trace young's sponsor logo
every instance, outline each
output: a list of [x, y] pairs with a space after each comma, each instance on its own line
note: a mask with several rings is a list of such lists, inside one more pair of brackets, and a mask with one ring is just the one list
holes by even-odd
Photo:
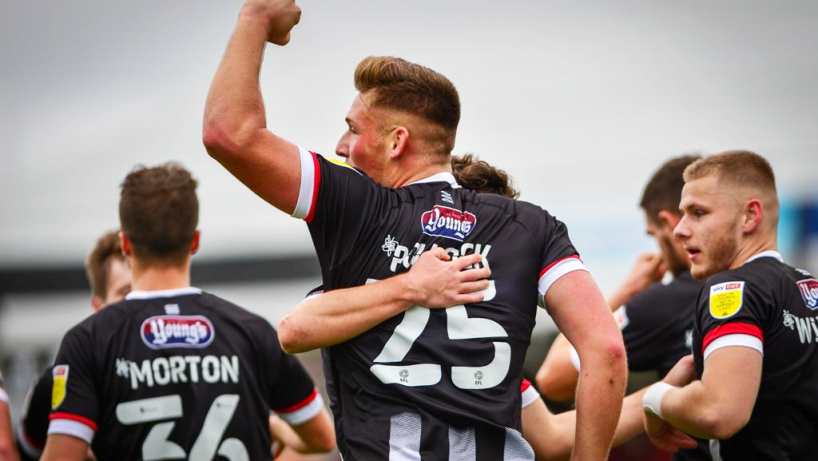
[[476, 224], [476, 216], [472, 213], [460, 211], [452, 208], [437, 205], [431, 210], [423, 213], [421, 221], [423, 232], [429, 235], [453, 239], [462, 242], [472, 231]]
[[142, 324], [140, 331], [143, 341], [150, 349], [159, 349], [179, 347], [186, 348], [203, 348], [207, 346], [213, 341], [215, 333], [214, 328], [210, 320], [203, 316], [160, 315], [148, 318]]
[[801, 295], [807, 307], [812, 310], [818, 309], [818, 280], [814, 279], [808, 279], [797, 282]]
[[717, 319], [724, 319], [732, 316], [739, 312], [743, 304], [743, 291], [745, 282], [740, 281], [734, 282], [727, 282], [715, 285], [710, 288], [709, 304], [709, 308], [711, 316]]
[[52, 410], [56, 410], [61, 405], [65, 399], [70, 368], [69, 365], [57, 365], [52, 368], [53, 385], [52, 386], [52, 400], [51, 404]]

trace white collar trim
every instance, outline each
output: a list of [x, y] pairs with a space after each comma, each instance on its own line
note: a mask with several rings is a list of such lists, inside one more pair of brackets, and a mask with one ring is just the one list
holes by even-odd
[[774, 250], [768, 250], [756, 254], [747, 260], [745, 264], [753, 261], [760, 258], [767, 257], [771, 257], [776, 259], [783, 263], [784, 262], [783, 258], [779, 252]]
[[454, 188], [462, 188], [456, 181], [452, 173], [446, 172], [441, 172], [428, 177], [414, 182], [407, 185], [410, 185], [435, 182], [447, 182]]
[[182, 287], [184, 288], [179, 288], [163, 290], [147, 291], [132, 291], [124, 298], [127, 300], [138, 300], [160, 298], [167, 298], [179, 296], [198, 294], [202, 294], [203, 290], [193, 287]]

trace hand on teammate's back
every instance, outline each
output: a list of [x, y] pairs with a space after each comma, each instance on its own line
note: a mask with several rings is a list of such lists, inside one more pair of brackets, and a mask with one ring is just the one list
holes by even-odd
[[301, 10], [294, 0], [247, 0], [242, 10], [242, 15], [249, 15], [254, 18], [262, 19], [266, 22], [267, 34], [267, 41], [282, 46], [286, 45], [290, 40], [290, 33], [293, 27], [300, 22]]
[[483, 299], [483, 295], [480, 291], [489, 288], [488, 278], [491, 272], [488, 268], [468, 268], [481, 262], [482, 258], [480, 254], [471, 254], [452, 260], [447, 252], [439, 247], [423, 252], [406, 275], [409, 287], [414, 293], [413, 298], [420, 305], [430, 308], [446, 308], [454, 305], [480, 303]]

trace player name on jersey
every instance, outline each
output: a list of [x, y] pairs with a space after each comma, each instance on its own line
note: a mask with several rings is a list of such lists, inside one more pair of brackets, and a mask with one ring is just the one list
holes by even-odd
[[239, 359], [237, 355], [227, 356], [206, 355], [208, 356], [189, 355], [185, 356], [159, 357], [152, 360], [143, 360], [141, 364], [121, 358], [116, 360], [116, 372], [118, 376], [130, 380], [132, 389], [137, 390], [141, 384], [150, 387], [167, 385], [171, 383], [201, 383], [214, 384], [219, 382], [226, 383], [239, 383]]
[[[394, 255], [390, 264], [390, 270], [395, 273], [400, 266], [405, 269], [409, 269], [426, 249], [426, 244], [418, 242], [411, 248], [401, 245], [391, 236], [387, 236], [385, 243], [382, 248], [389, 256]], [[481, 254], [482, 260], [478, 266], [481, 267], [490, 268], [488, 256], [492, 246], [478, 243], [465, 243], [458, 247], [443, 248], [453, 259], [470, 254]], [[437, 248], [437, 244], [433, 244], [429, 249]]]

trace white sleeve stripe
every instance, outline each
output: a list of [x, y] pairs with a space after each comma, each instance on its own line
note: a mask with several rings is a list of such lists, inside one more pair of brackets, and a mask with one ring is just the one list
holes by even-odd
[[25, 454], [31, 458], [38, 459], [42, 456], [42, 450], [34, 446], [28, 439], [21, 421], [17, 428], [16, 438], [22, 450]]
[[58, 418], [51, 421], [48, 430], [48, 435], [57, 434], [67, 435], [75, 437], [85, 441], [90, 445], [93, 440], [95, 432], [91, 427], [78, 421]]
[[577, 371], [580, 371], [581, 365], [581, 363], [580, 358], [577, 351], [573, 345], [570, 345], [569, 350], [569, 352], [570, 360], [572, 364]]
[[4, 389], [0, 387], [0, 401], [8, 404], [9, 402], [9, 397], [5, 390]]
[[312, 154], [299, 146], [301, 175], [299, 194], [296, 206], [292, 214], [293, 217], [300, 219], [305, 219], [309, 214], [311, 210], [315, 184], [315, 166]]
[[324, 401], [320, 394], [316, 394], [316, 397], [308, 404], [292, 412], [285, 413], [283, 412], [277, 412], [280, 417], [291, 426], [307, 422], [319, 414], [324, 406]]
[[737, 346], [751, 348], [756, 350], [763, 355], [763, 342], [757, 337], [745, 334], [730, 334], [718, 338], [712, 341], [703, 352], [704, 361], [706, 361], [709, 355], [715, 351], [722, 348]]
[[574, 271], [581, 270], [587, 271], [587, 270], [583, 263], [578, 258], [573, 257], [567, 258], [559, 262], [552, 267], [544, 274], [539, 279], [538, 289], [540, 297], [543, 298], [549, 289], [558, 279], [567, 274]]
[[537, 391], [533, 386], [529, 386], [526, 390], [522, 392], [522, 397], [521, 408], [524, 408], [530, 405], [540, 398], [540, 394]]

